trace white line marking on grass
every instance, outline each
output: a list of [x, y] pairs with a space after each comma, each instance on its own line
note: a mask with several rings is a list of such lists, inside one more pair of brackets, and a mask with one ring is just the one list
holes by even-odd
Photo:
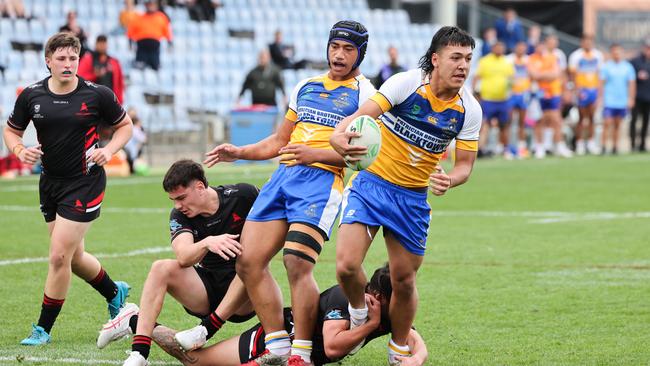
[[[158, 253], [171, 252], [172, 250], [171, 246], [166, 246], [164, 247], [153, 247], [135, 250], [123, 253], [109, 253], [111, 254], [103, 253], [95, 254], [95, 258], [96, 257], [100, 259], [105, 258], [116, 258], [131, 257], [148, 254], [154, 254]], [[30, 258], [20, 258], [16, 259], [0, 260], [0, 266], [5, 266], [29, 263], [41, 263], [50, 261], [48, 257], [34, 257]]]
[[[149, 208], [143, 207], [139, 208], [121, 207], [106, 207], [101, 210], [102, 213], [149, 213], [154, 214], [169, 213], [171, 208]], [[40, 210], [35, 206], [9, 205], [0, 205], [0, 211], [28, 212], [35, 212]]]
[[[113, 360], [91, 359], [86, 358], [82, 359], [74, 358], [59, 358], [37, 357], [17, 355], [13, 357], [4, 356], [0, 356], [0, 361], [28, 362], [51, 363], [62, 363], [91, 365], [119, 365], [123, 364], [123, 361]], [[154, 365], [178, 365], [178, 362], [154, 361], [149, 361], [149, 364]]]
[[[129, 178], [115, 179], [108, 179], [107, 184], [109, 186], [122, 186], [158, 183], [162, 184], [163, 177], [159, 176], [154, 176], [152, 177]], [[38, 191], [38, 181], [33, 184], [16, 184], [8, 185], [4, 187], [0, 187], [0, 192], [17, 192]], [[269, 178], [273, 172], [263, 173], [230, 172], [226, 172], [229, 173], [231, 178], [241, 177], [247, 179], [260, 179]], [[161, 191], [162, 193], [162, 186]]]
[[650, 212], [626, 212], [622, 213], [604, 212], [597, 212], [595, 213], [585, 213], [562, 217], [548, 218], [533, 220], [529, 221], [530, 223], [541, 224], [561, 223], [563, 222], [580, 221], [603, 220], [628, 219], [650, 218]]

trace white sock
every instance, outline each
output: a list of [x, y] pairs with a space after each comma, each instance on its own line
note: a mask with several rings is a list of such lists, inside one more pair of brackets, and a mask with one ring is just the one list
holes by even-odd
[[280, 356], [288, 355], [291, 349], [291, 344], [289, 335], [285, 330], [274, 332], [265, 335], [265, 346], [267, 350], [274, 354]]
[[365, 323], [368, 319], [368, 310], [367, 306], [361, 309], [356, 309], [351, 306], [349, 303], [348, 308], [348, 309], [350, 316], [351, 323], [350, 328], [352, 329], [357, 327]]
[[391, 338], [388, 345], [388, 361], [390, 365], [399, 361], [394, 357], [399, 356], [404, 357], [408, 357], [411, 355], [409, 346], [407, 345], [401, 346], [395, 343]]
[[311, 363], [312, 341], [302, 340], [295, 339], [292, 344], [291, 349], [291, 355], [297, 355], [301, 357], [305, 363]]

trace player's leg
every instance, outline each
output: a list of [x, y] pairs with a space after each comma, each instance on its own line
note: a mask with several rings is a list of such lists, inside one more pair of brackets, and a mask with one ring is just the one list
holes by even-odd
[[119, 281], [113, 281], [97, 259], [91, 254], [85, 251], [85, 242], [83, 238], [81, 243], [75, 252], [72, 261], [72, 272], [87, 282], [107, 300], [109, 315], [111, 319], [115, 318], [124, 304], [130, 288], [125, 282]]
[[336, 249], [336, 269], [337, 279], [350, 303], [352, 309], [366, 309], [366, 314], [360, 320], [358, 316], [353, 320], [363, 323], [367, 317], [367, 310], [365, 300], [365, 287], [367, 283], [367, 278], [362, 265], [365, 257], [373, 239], [379, 228], [378, 226], [370, 227], [364, 224], [358, 223], [340, 225], [338, 235]]
[[287, 356], [290, 350], [290, 338], [283, 325], [283, 307], [282, 294], [278, 285], [270, 272], [269, 265], [270, 260], [278, 253], [283, 246], [288, 228], [286, 220], [258, 221], [246, 220], [241, 236], [242, 252], [237, 261], [237, 272], [244, 284], [257, 315], [267, 332], [267, 348], [276, 356]]
[[589, 113], [589, 106], [578, 106], [579, 118], [576, 124], [575, 130], [576, 142], [576, 155], [583, 155], [586, 153], [585, 130]]
[[190, 311], [200, 314], [208, 314], [210, 310], [208, 295], [204, 284], [194, 267], [181, 267], [177, 260], [166, 259], [155, 261], [152, 265], [144, 284], [140, 302], [140, 311], [138, 316], [130, 319], [131, 326], [136, 326], [132, 343], [132, 352], [124, 365], [139, 365], [149, 357], [153, 328], [157, 325], [156, 320], [160, 314], [166, 292], [171, 295]]
[[239, 366], [243, 362], [240, 359], [240, 336], [238, 335], [219, 342], [208, 347], [185, 353], [179, 350], [175, 340], [177, 332], [164, 326], [158, 326], [154, 332], [153, 339], [163, 350], [183, 363], [183, 365], [200, 366]]
[[639, 100], [637, 99], [631, 113], [631, 117], [629, 123], [629, 131], [630, 143], [631, 151], [634, 151], [636, 148], [636, 137], [637, 135], [636, 130], [637, 120], [640, 114], [640, 107]]
[[617, 155], [618, 151], [618, 146], [619, 134], [620, 126], [625, 115], [625, 112], [623, 112], [618, 115], [614, 116], [613, 120], [612, 143], [612, 153]]
[[639, 142], [639, 151], [646, 151], [645, 141], [648, 134], [648, 123], [650, 120], [650, 102], [637, 101], [641, 108], [641, 134], [639, 137], [640, 141]]
[[389, 309], [389, 314], [391, 321], [391, 328], [392, 336], [389, 342], [389, 363], [393, 364], [395, 361], [394, 357], [409, 354], [410, 350], [407, 344], [407, 339], [415, 317], [418, 301], [418, 295], [416, 285], [416, 274], [423, 260], [424, 256], [414, 254], [407, 250], [393, 234], [389, 232], [385, 236], [386, 243], [388, 251], [392, 290], [392, 294]]
[[613, 122], [609, 109], [606, 108], [604, 112], [603, 111], [604, 115], [603, 124], [601, 136], [601, 153], [604, 154], [606, 153], [607, 143], [609, 139], [609, 131]]
[[325, 240], [325, 235], [321, 230], [302, 223], [292, 223], [287, 234], [283, 255], [284, 266], [287, 272], [291, 295], [291, 305], [293, 313], [295, 328], [294, 338], [291, 351], [292, 356], [299, 356], [307, 364], [311, 363], [311, 355], [313, 334], [317, 320], [319, 297], [319, 289], [313, 274], [313, 269], [319, 256]]
[[[254, 315], [254, 310], [250, 301], [243, 283], [239, 277], [235, 275], [225, 292], [217, 307], [213, 312], [206, 316], [202, 317], [200, 324], [187, 330], [176, 333], [176, 341], [184, 350], [189, 351], [202, 347], [206, 342], [216, 334], [227, 321], [240, 322], [245, 321]], [[218, 283], [223, 281], [212, 281]], [[212, 296], [218, 296], [214, 293]]]
[[71, 259], [91, 224], [86, 222], [76, 222], [61, 217], [57, 215], [55, 220], [48, 226], [51, 229], [48, 272], [45, 284], [43, 301], [40, 316], [37, 325], [33, 327], [32, 334], [20, 343], [24, 345], [37, 345], [49, 343], [51, 330], [61, 310], [70, 285], [71, 277]]

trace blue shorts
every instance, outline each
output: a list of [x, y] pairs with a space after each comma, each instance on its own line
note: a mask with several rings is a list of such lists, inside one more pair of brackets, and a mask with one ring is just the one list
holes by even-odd
[[430, 208], [428, 204], [426, 188], [421, 192], [415, 191], [391, 183], [369, 172], [362, 171], [349, 183], [344, 192], [343, 205], [341, 224], [361, 223], [370, 226], [383, 226], [385, 232], [390, 231], [405, 249], [416, 255], [423, 256], [425, 251], [430, 218]]
[[529, 95], [525, 94], [513, 94], [510, 98], [509, 103], [510, 101], [510, 108], [525, 110], [528, 108], [528, 100], [530, 99]]
[[596, 103], [597, 98], [598, 94], [598, 89], [589, 89], [583, 88], [578, 90], [578, 108], [582, 108], [590, 106]]
[[499, 121], [499, 125], [503, 125], [509, 122], [510, 115], [510, 105], [509, 101], [496, 102], [492, 101], [487, 101], [483, 100], [485, 101], [481, 101], [481, 106], [483, 110], [483, 121], [489, 121], [495, 118]]
[[603, 110], [603, 117], [606, 118], [613, 118], [617, 117], [624, 118], [627, 114], [627, 109], [625, 108], [613, 108], [605, 107]]
[[560, 106], [561, 99], [559, 95], [554, 97], [548, 98], [541, 98], [540, 101], [540, 106], [542, 110], [542, 111], [553, 110], [559, 110]]
[[333, 224], [339, 212], [343, 188], [343, 182], [340, 176], [328, 171], [318, 168], [299, 165], [288, 167], [282, 163], [273, 174], [268, 182], [263, 186], [248, 215], [247, 220], [263, 222], [275, 220], [285, 220], [289, 223], [304, 223], [318, 228], [329, 238]]

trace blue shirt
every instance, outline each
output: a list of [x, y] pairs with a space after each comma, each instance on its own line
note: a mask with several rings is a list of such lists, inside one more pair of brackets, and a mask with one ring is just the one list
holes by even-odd
[[604, 107], [609, 108], [627, 108], [629, 99], [628, 86], [630, 81], [635, 79], [635, 72], [633, 66], [627, 61], [623, 60], [617, 63], [611, 60], [605, 63], [600, 73], [600, 78], [604, 83]]

